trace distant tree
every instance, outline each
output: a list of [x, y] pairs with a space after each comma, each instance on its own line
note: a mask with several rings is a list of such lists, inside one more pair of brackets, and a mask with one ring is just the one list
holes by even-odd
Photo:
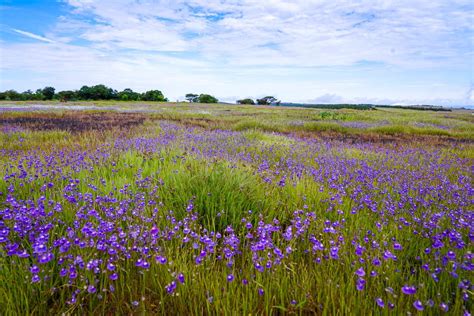
[[78, 96], [76, 91], [67, 90], [65, 91], [61, 91], [56, 94], [58, 98], [61, 102], [65, 102], [78, 99]]
[[259, 99], [257, 99], [257, 103], [260, 105], [269, 105], [277, 101], [277, 99], [275, 97], [271, 96], [266, 96], [266, 97]]
[[30, 96], [31, 98], [31, 100], [44, 100], [45, 98], [44, 93], [43, 95], [42, 89], [37, 89], [35, 93]]
[[218, 99], [213, 96], [212, 96], [208, 94], [200, 94], [198, 98], [198, 102], [201, 103], [218, 103]]
[[[48, 100], [57, 99], [62, 101], [77, 100], [120, 100], [137, 101], [137, 100], [166, 102], [168, 99], [164, 97], [163, 93], [158, 90], [151, 90], [144, 93], [139, 93], [127, 88], [120, 92], [102, 84], [91, 86], [84, 85], [78, 90], [73, 91], [71, 90], [61, 91], [55, 94], [55, 89], [52, 87], [46, 87], [42, 89], [37, 89], [35, 93], [30, 90], [20, 93], [14, 90], [8, 90], [0, 93], [0, 100], [10, 100], [14, 101], [31, 100]], [[212, 99], [206, 99], [206, 102], [212, 102]]]
[[53, 87], [46, 87], [41, 90], [41, 91], [43, 95], [45, 100], [52, 100], [55, 94], [55, 88]]
[[246, 98], [246, 99], [237, 100], [237, 103], [240, 104], [246, 104], [255, 105], [255, 104], [254, 100], [250, 98]]
[[79, 99], [83, 100], [87, 100], [91, 99], [91, 88], [85, 85], [80, 88], [77, 93], [79, 98]]
[[163, 93], [161, 91], [157, 90], [151, 90], [146, 92], [141, 96], [141, 100], [148, 101], [153, 101], [164, 102], [168, 101], [168, 99], [164, 97]]
[[117, 97], [117, 91], [102, 84], [101, 84], [90, 87], [86, 86], [81, 87], [81, 88], [78, 92], [79, 99], [86, 100], [107, 100], [116, 99]]
[[34, 100], [34, 96], [35, 94], [31, 91], [33, 90], [27, 90], [21, 93], [22, 97], [22, 100]]
[[4, 92], [5, 96], [5, 100], [17, 101], [21, 101], [23, 99], [22, 94], [21, 94], [14, 90], [8, 90]]
[[126, 101], [136, 101], [140, 99], [140, 93], [135, 92], [131, 89], [127, 88], [117, 94], [119, 100]]
[[194, 102], [199, 102], [199, 95], [191, 93], [189, 93], [185, 95], [186, 100], [191, 103]]
[[35, 96], [34, 99], [37, 100], [45, 100], [45, 97], [43, 93], [43, 89], [37, 89], [34, 95]]

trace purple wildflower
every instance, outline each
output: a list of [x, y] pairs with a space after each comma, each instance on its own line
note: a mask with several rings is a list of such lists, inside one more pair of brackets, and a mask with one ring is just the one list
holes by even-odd
[[182, 284], [186, 283], [185, 282], [185, 278], [183, 273], [180, 273], [178, 276], [178, 281]]
[[363, 268], [362, 267], [360, 268], [357, 270], [356, 270], [355, 274], [359, 276], [360, 277], [364, 277], [366, 274]]
[[414, 307], [419, 311], [423, 311], [424, 309], [422, 302], [418, 300], [416, 300], [413, 304]]
[[165, 287], [166, 290], [168, 294], [173, 294], [176, 289], [177, 285], [175, 281], [172, 281], [171, 283], [166, 286]]
[[415, 287], [414, 286], [410, 286], [406, 285], [402, 287], [402, 292], [407, 295], [412, 295], [416, 293], [417, 291]]
[[449, 306], [445, 303], [443, 301], [440, 305], [440, 309], [444, 312], [447, 312], [449, 310]]
[[359, 278], [356, 283], [356, 288], [359, 292], [360, 291], [364, 290], [366, 282], [364, 279], [360, 278]]

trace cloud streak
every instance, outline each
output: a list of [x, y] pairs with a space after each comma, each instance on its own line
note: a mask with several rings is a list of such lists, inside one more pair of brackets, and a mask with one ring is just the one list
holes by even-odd
[[44, 42], [50, 43], [54, 43], [56, 42], [52, 40], [42, 36], [29, 32], [16, 29], [11, 29], [15, 32], [24, 36], [34, 39]]

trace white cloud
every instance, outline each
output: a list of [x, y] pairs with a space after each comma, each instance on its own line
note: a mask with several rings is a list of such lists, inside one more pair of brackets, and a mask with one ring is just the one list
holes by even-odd
[[28, 73], [29, 78], [0, 80], [0, 86], [15, 84], [30, 89], [33, 82], [39, 85], [54, 84], [59, 88], [76, 88], [82, 84], [105, 83], [119, 89], [129, 87], [136, 89], [161, 88], [172, 100], [192, 91], [213, 93], [225, 99], [238, 95], [250, 95], [273, 94], [286, 101], [316, 101], [323, 102], [377, 100], [383, 101], [424, 100], [464, 100], [470, 81], [469, 69], [473, 69], [473, 27], [472, 23], [473, 5], [470, 0], [398, 0], [362, 0], [358, 2], [313, 0], [158, 0], [138, 1], [116, 0], [65, 0], [70, 12], [59, 18], [46, 37], [15, 29], [20, 34], [41, 41], [37, 43], [0, 42], [3, 60], [0, 66], [3, 71]]
[[466, 101], [470, 104], [474, 104], [474, 84], [471, 83], [471, 85], [466, 94]]
[[[205, 58], [233, 64], [255, 66], [267, 65], [294, 66], [347, 65], [362, 60], [371, 60], [404, 66], [429, 67], [445, 64], [466, 64], [466, 54], [470, 54], [465, 37], [454, 35], [461, 30], [472, 32], [473, 27], [470, 19], [473, 4], [468, 1], [382, 1], [368, 0], [349, 3], [345, 1], [278, 0], [268, 1], [247, 0], [233, 1], [214, 0], [174, 1], [165, 0], [155, 1], [85, 1], [73, 0], [68, 3], [80, 13], [93, 16], [99, 24], [91, 23], [89, 29], [79, 36], [85, 39], [100, 43], [106, 42], [121, 48], [164, 50], [187, 50], [201, 53]], [[276, 49], [264, 48], [270, 42]], [[190, 33], [195, 34], [190, 38], [186, 36]]]
[[311, 100], [309, 100], [309, 103], [322, 104], [334, 104], [341, 103], [345, 102], [344, 98], [341, 96], [334, 94], [325, 94]]
[[54, 43], [56, 42], [52, 40], [47, 38], [33, 33], [20, 30], [16, 29], [13, 29], [13, 31], [20, 34], [30, 38], [45, 42], [50, 43]]

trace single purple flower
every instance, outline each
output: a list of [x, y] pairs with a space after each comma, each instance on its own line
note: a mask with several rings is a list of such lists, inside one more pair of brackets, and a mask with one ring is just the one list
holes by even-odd
[[40, 271], [39, 267], [35, 265], [34, 265], [30, 268], [30, 272], [34, 274], [38, 274]]
[[186, 283], [185, 282], [185, 278], [183, 273], [180, 273], [178, 276], [178, 281], [182, 284]]
[[156, 262], [162, 264], [166, 264], [167, 260], [167, 258], [163, 256], [156, 256]]
[[338, 255], [339, 249], [338, 247], [332, 247], [330, 250], [330, 254], [331, 258], [336, 260], [339, 259], [339, 253]]
[[40, 264], [44, 264], [49, 262], [54, 258], [54, 254], [52, 253], [43, 253], [39, 256], [38, 261]]
[[424, 310], [423, 303], [422, 305], [421, 301], [417, 300], [413, 303], [413, 305], [418, 311], [422, 311]]
[[376, 301], [377, 305], [382, 308], [386, 307], [385, 306], [385, 303], [384, 302], [381, 298], [377, 298]]
[[401, 245], [402, 244], [396, 243], [395, 242], [393, 246], [394, 250], [402, 250], [403, 249]]
[[416, 293], [417, 291], [415, 287], [414, 286], [410, 286], [406, 285], [402, 287], [402, 292], [407, 295], [412, 295]]
[[360, 277], [364, 277], [366, 273], [365, 272], [363, 268], [362, 267], [360, 268], [357, 270], [356, 270], [355, 274], [359, 276]]
[[444, 312], [447, 312], [449, 310], [449, 306], [445, 303], [443, 301], [440, 305], [440, 309]]
[[155, 226], [153, 226], [150, 231], [151, 235], [154, 236], [158, 235], [159, 231], [159, 229]]

